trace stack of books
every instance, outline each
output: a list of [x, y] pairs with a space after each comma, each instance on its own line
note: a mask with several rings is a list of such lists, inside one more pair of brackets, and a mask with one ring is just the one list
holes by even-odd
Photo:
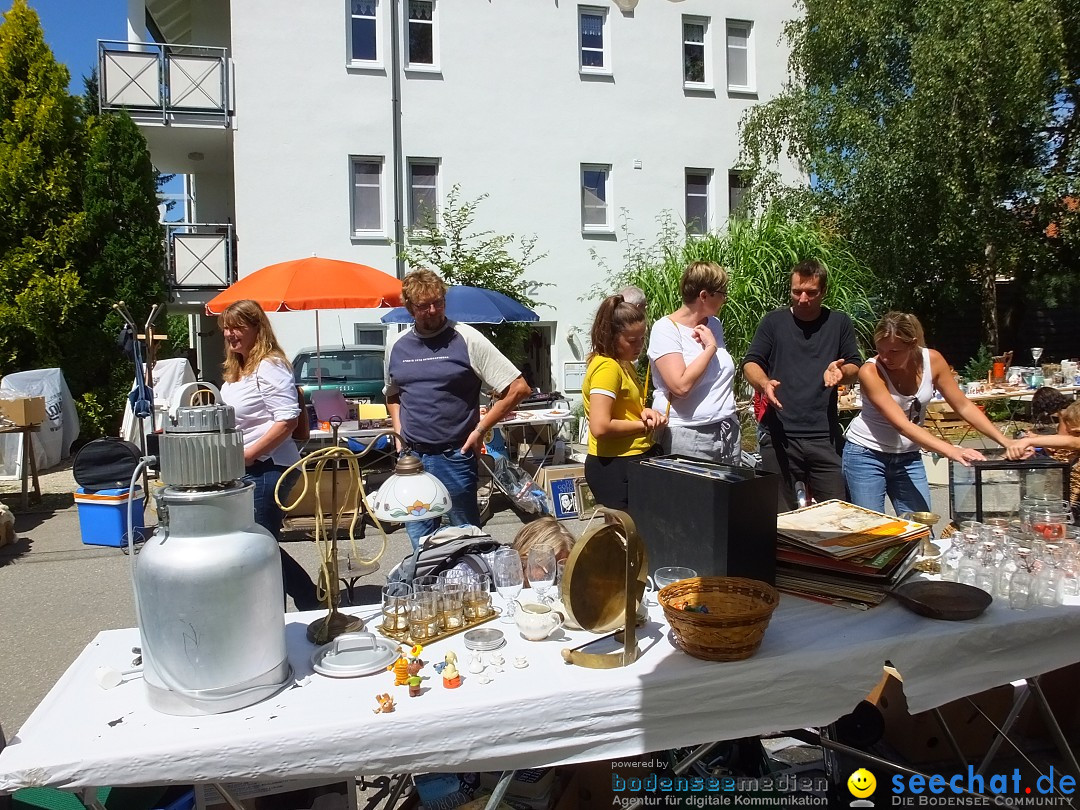
[[898, 583], [911, 569], [917, 557], [920, 543], [930, 533], [927, 526], [893, 516], [871, 511], [839, 500], [831, 500], [779, 515], [777, 521], [778, 539], [776, 585], [779, 590], [804, 598], [867, 609], [884, 601], [887, 589]]

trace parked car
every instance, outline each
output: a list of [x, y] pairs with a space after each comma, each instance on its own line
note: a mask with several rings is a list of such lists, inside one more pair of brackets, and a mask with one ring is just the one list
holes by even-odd
[[311, 392], [320, 388], [319, 381], [321, 376], [321, 390], [340, 390], [347, 399], [366, 399], [374, 403], [385, 403], [383, 391], [385, 347], [373, 345], [324, 346], [318, 353], [315, 347], [304, 348], [297, 353], [292, 361], [295, 381], [303, 390], [306, 401], [310, 402]]

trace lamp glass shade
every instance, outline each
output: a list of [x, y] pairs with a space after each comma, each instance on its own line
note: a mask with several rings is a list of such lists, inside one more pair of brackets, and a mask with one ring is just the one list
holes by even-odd
[[374, 498], [373, 514], [380, 520], [395, 522], [410, 522], [437, 518], [448, 513], [451, 507], [450, 497], [444, 485], [432, 475], [426, 472], [406, 474], [395, 473], [379, 488]]

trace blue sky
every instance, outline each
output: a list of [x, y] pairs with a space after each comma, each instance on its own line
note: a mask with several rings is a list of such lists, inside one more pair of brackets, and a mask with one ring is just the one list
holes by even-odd
[[[127, 11], [127, 0], [29, 0], [29, 4], [39, 15], [47, 42], [58, 60], [67, 66], [71, 74], [70, 92], [80, 95], [83, 91], [83, 76], [88, 75], [96, 64], [98, 39], [127, 39], [126, 17]], [[0, 7], [5, 12], [11, 8], [12, 0], [0, 0]]]

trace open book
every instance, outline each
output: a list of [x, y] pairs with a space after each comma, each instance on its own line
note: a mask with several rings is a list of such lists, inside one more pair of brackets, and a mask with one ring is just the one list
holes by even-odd
[[780, 539], [811, 551], [837, 558], [867, 557], [884, 548], [925, 535], [930, 530], [924, 525], [873, 511], [839, 500], [831, 500], [777, 515], [777, 534]]

